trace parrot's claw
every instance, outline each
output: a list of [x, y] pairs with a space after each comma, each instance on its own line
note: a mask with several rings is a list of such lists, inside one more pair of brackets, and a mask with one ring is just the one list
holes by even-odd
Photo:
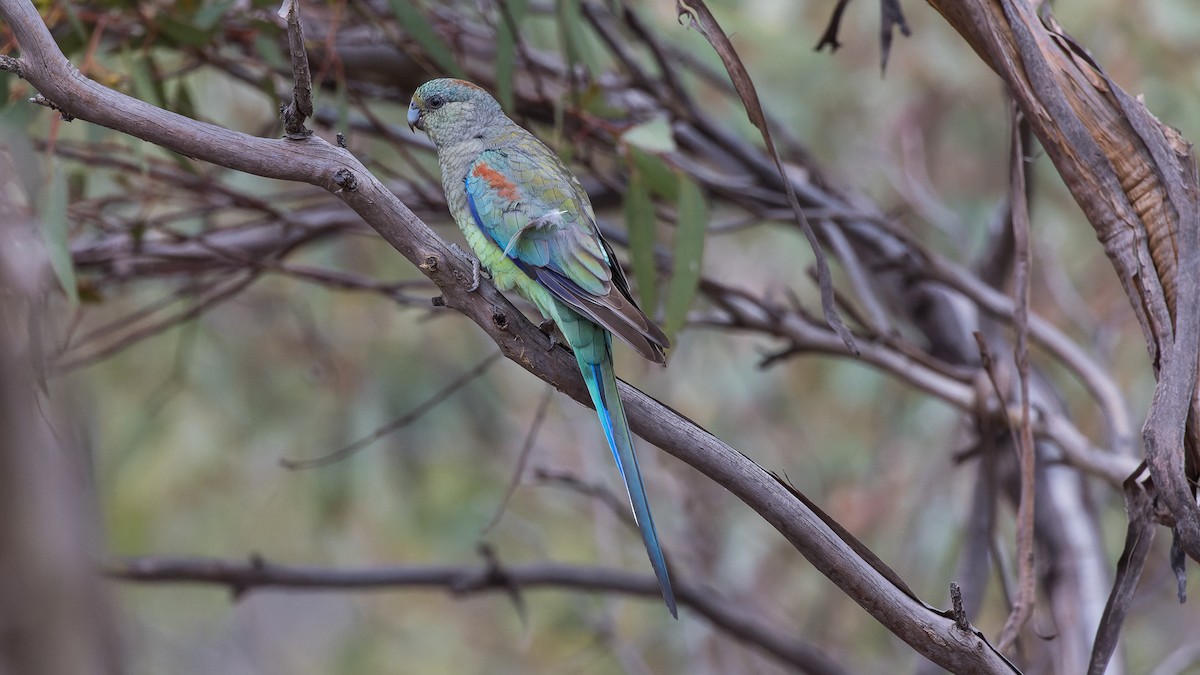
[[471, 258], [472, 264], [472, 282], [467, 291], [469, 293], [477, 291], [480, 286], [480, 281], [481, 267], [479, 261], [473, 257]]
[[477, 258], [473, 255], [469, 255], [456, 243], [451, 243], [449, 248], [464, 256], [469, 257], [472, 266], [471, 285], [467, 290], [468, 293], [474, 292], [478, 290], [480, 286], [481, 266]]
[[550, 341], [546, 351], [551, 351], [558, 343], [557, 337], [555, 331], [555, 325], [552, 319], [546, 319], [541, 322], [538, 325], [539, 330], [547, 336]]

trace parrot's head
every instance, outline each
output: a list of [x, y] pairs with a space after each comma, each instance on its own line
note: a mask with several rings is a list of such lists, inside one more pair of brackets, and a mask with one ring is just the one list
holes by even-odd
[[452, 144], [480, 134], [505, 116], [498, 102], [485, 89], [464, 80], [448, 78], [442, 78], [426, 82], [415, 91], [410, 102], [407, 118], [409, 126], [426, 132], [436, 145]]

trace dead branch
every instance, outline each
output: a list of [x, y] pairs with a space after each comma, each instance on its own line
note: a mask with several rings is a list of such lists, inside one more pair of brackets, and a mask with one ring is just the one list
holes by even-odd
[[[317, 591], [442, 590], [457, 597], [496, 592], [521, 593], [536, 589], [574, 590], [595, 593], [610, 593], [655, 599], [659, 591], [654, 577], [610, 568], [547, 563], [504, 565], [493, 557], [488, 563], [472, 566], [406, 566], [359, 569], [335, 569], [274, 564], [256, 556], [245, 562], [196, 558], [136, 557], [109, 562], [103, 573], [112, 578], [143, 584], [200, 584], [225, 586], [237, 599], [250, 592], [274, 589]], [[750, 610], [712, 589], [681, 581], [676, 584], [677, 599], [718, 629], [805, 672], [817, 675], [839, 675], [848, 672], [815, 646], [796, 639], [789, 631], [780, 630], [763, 620], [759, 612]]]

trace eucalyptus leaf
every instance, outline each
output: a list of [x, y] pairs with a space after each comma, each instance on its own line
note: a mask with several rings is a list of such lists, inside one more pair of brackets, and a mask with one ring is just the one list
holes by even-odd
[[72, 306], [78, 305], [79, 299], [75, 272], [69, 244], [67, 214], [68, 191], [66, 179], [61, 169], [57, 165], [53, 168], [49, 184], [40, 192], [38, 203], [38, 214], [42, 224], [42, 231], [50, 263]]
[[174, 112], [187, 117], [194, 118], [198, 118], [197, 107], [189, 85], [186, 79], [181, 78], [176, 81], [175, 94], [171, 108]]
[[350, 127], [350, 113], [347, 88], [344, 79], [339, 79], [336, 84], [335, 91], [335, 106], [337, 117], [337, 129], [348, 131]]
[[666, 314], [664, 330], [671, 340], [685, 324], [688, 311], [697, 290], [701, 274], [705, 235], [708, 218], [707, 207], [702, 189], [691, 178], [681, 174], [679, 178], [679, 194], [677, 210], [677, 220], [673, 245], [673, 272], [668, 287], [666, 301]]
[[143, 58], [134, 57], [130, 51], [126, 50], [123, 55], [128, 68], [133, 95], [138, 98], [157, 107], [163, 107], [163, 100], [160, 87], [156, 86], [153, 74], [152, 59], [148, 54]]
[[164, 17], [158, 21], [157, 27], [177, 45], [197, 47], [202, 47], [208, 44], [210, 40], [210, 32], [200, 28], [190, 22], [179, 21], [168, 17]]
[[650, 194], [660, 197], [669, 201], [679, 201], [679, 174], [673, 170], [657, 155], [632, 147], [629, 152], [634, 162], [634, 168], [639, 172]]
[[0, 71], [0, 110], [8, 106], [11, 93], [12, 75], [6, 71]]
[[421, 47], [438, 68], [445, 74], [463, 78], [464, 73], [456, 61], [452, 52], [436, 32], [433, 26], [417, 6], [407, 0], [390, 0], [389, 4], [398, 22]]
[[[262, 60], [273, 69], [279, 71], [290, 72], [290, 63], [284, 59], [282, 55], [280, 45], [264, 32], [260, 32], [254, 37], [253, 44], [255, 51]], [[270, 97], [274, 98], [273, 87], [270, 93]]]
[[527, 10], [527, 0], [502, 0], [498, 3], [496, 60], [496, 83], [499, 100], [505, 110], [513, 111], [515, 107], [514, 82], [513, 83], [518, 32]]
[[574, 71], [577, 64], [582, 63], [590, 74], [595, 76], [604, 71], [605, 65], [591, 40], [591, 36], [585, 27], [589, 24], [583, 18], [580, 0], [557, 0], [556, 5], [556, 13], [561, 51], [567, 62], [568, 68]]
[[674, 152], [677, 148], [673, 136], [670, 124], [666, 117], [659, 115], [650, 120], [634, 126], [630, 128], [621, 135], [621, 139], [626, 143], [650, 153]]
[[624, 211], [628, 233], [632, 267], [642, 308], [648, 316], [654, 316], [657, 299], [657, 274], [654, 256], [656, 221], [653, 202], [639, 172], [635, 168], [631, 173], [624, 203]]
[[207, 31], [211, 31], [234, 3], [234, 0], [221, 0], [205, 5], [198, 9], [192, 18], [192, 24], [201, 29]]

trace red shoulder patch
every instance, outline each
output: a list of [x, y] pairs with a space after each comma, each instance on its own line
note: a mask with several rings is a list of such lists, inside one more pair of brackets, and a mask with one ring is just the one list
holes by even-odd
[[493, 189], [496, 190], [499, 196], [510, 201], [518, 201], [520, 198], [520, 192], [518, 187], [501, 173], [483, 162], [479, 162], [474, 168], [472, 172], [474, 176], [483, 180]]

